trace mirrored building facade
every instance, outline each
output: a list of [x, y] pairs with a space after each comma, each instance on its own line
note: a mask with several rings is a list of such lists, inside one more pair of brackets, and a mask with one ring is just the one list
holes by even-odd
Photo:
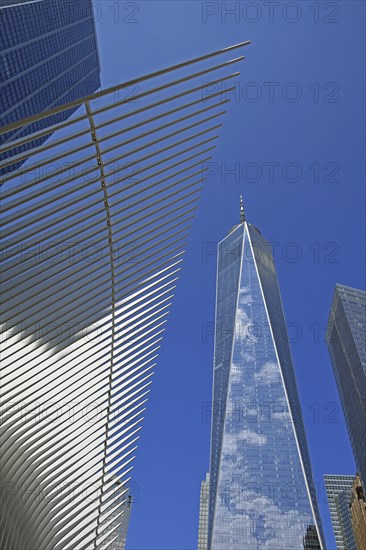
[[200, 501], [199, 521], [198, 540], [198, 550], [207, 550], [208, 534], [208, 515], [209, 493], [209, 473], [206, 474], [206, 479], [201, 482]]
[[[100, 68], [91, 0], [40, 0], [34, 1], [0, 0], [0, 21], [1, 25], [0, 42], [0, 125], [5, 126], [91, 94], [100, 86]], [[1, 135], [0, 144], [5, 144], [67, 119], [77, 107], [56, 113], [52, 116], [26, 123], [21, 127]], [[47, 134], [9, 150], [0, 155], [0, 161], [41, 145], [51, 134]], [[1, 169], [0, 174], [4, 174], [20, 167], [24, 160]]]
[[270, 246], [257, 228], [246, 222], [242, 211], [242, 220], [218, 246], [215, 349], [210, 474], [208, 545], [209, 550], [239, 550], [321, 548], [322, 535], [307, 445], [276, 272]]
[[366, 425], [366, 292], [361, 290], [337, 284], [334, 293], [329, 320], [327, 336], [328, 349], [341, 402], [357, 468], [364, 488], [366, 485], [366, 447], [365, 443]]

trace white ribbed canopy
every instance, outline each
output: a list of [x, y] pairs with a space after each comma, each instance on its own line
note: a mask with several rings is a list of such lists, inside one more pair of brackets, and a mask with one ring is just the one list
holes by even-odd
[[[202, 165], [210, 159], [227, 100], [224, 92], [231, 90], [232, 66], [243, 58], [225, 59], [243, 43], [99, 92], [89, 97], [3, 128], [3, 134], [53, 114], [79, 104], [80, 108], [67, 121], [7, 143], [0, 149], [0, 155], [8, 155], [2, 167], [25, 160], [19, 170], [9, 172], [2, 180], [2, 330], [1, 395], [2, 404], [1, 453], [2, 515], [0, 525], [0, 548], [22, 550], [111, 548], [111, 534], [116, 527], [116, 508], [121, 505], [120, 495], [115, 498], [116, 478], [127, 488], [151, 378], [183, 257], [184, 248], [204, 177]], [[16, 147], [53, 132], [52, 136], [41, 146], [16, 154]]]

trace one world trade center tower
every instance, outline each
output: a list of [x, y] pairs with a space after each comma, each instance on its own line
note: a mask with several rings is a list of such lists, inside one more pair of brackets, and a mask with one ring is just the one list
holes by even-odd
[[276, 271], [270, 243], [265, 240], [258, 229], [246, 221], [241, 198], [240, 221], [218, 245], [216, 312], [211, 447], [206, 533], [208, 550], [229, 550], [294, 549], [319, 550], [324, 549], [323, 539], [307, 444]]

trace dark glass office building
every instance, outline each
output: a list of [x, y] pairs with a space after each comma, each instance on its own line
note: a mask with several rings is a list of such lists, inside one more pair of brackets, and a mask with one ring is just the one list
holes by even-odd
[[242, 213], [241, 222], [218, 244], [215, 351], [210, 473], [208, 550], [236, 550], [321, 548], [322, 533], [307, 444], [277, 277], [271, 247], [256, 227], [246, 222]]
[[366, 292], [361, 290], [337, 284], [334, 293], [329, 320], [327, 338], [329, 352], [352, 447], [356, 464], [363, 486], [366, 487], [366, 344]]
[[[62, 0], [8, 1], [0, 0], [0, 126], [4, 127], [10, 124], [93, 93], [100, 85], [100, 68], [91, 0]], [[24, 152], [40, 145], [48, 138], [50, 134], [45, 135], [26, 143], [21, 143], [21, 138], [30, 134], [67, 119], [76, 109], [69, 110], [24, 126], [1, 135], [0, 163], [13, 156], [22, 154], [22, 159], [2, 168], [0, 175], [16, 169], [24, 162]], [[20, 140], [13, 148], [8, 147], [11, 141]]]

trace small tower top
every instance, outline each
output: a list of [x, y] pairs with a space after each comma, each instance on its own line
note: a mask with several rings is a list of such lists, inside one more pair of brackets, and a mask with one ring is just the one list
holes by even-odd
[[241, 194], [240, 196], [240, 223], [244, 223], [245, 221], [245, 213], [243, 200], [243, 196]]

